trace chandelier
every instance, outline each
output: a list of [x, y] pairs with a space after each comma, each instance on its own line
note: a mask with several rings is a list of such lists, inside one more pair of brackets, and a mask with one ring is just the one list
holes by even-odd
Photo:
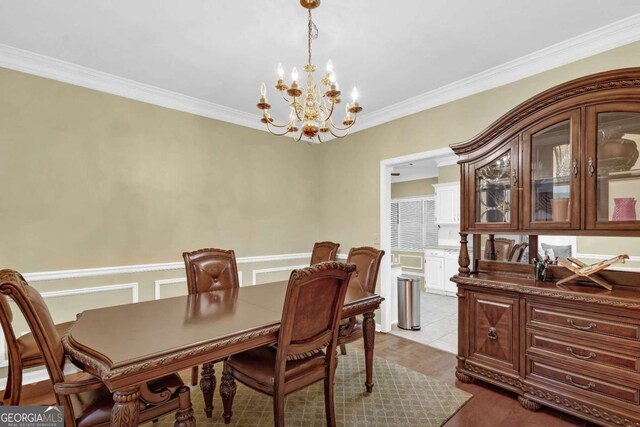
[[292, 135], [298, 142], [304, 137], [311, 143], [323, 143], [323, 135], [339, 138], [346, 136], [350, 128], [355, 124], [357, 115], [363, 109], [358, 102], [358, 92], [355, 86], [352, 92], [352, 103], [346, 105], [346, 114], [340, 126], [334, 124], [333, 117], [337, 104], [341, 103], [341, 92], [333, 68], [331, 60], [327, 63], [325, 76], [320, 81], [321, 85], [317, 85], [312, 77], [316, 67], [312, 62], [311, 55], [312, 51], [311, 46], [312, 41], [318, 37], [318, 31], [312, 19], [311, 10], [317, 8], [320, 4], [320, 0], [300, 0], [301, 5], [308, 10], [308, 62], [303, 68], [307, 75], [306, 88], [301, 87], [298, 82], [298, 73], [297, 68], [293, 68], [291, 75], [291, 84], [287, 85], [284, 80], [284, 69], [280, 63], [277, 68], [278, 79], [275, 88], [290, 107], [289, 121], [281, 124], [276, 123], [269, 113], [271, 106], [268, 102], [266, 85], [262, 82], [261, 89], [261, 98], [256, 106], [264, 113], [260, 121], [266, 125], [268, 131], [277, 136]]

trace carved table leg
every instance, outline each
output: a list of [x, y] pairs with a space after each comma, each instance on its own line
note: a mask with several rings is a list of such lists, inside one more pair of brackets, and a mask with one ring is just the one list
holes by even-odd
[[472, 383], [474, 380], [474, 378], [468, 375], [457, 370], [456, 369], [455, 375], [458, 380], [464, 383]]
[[134, 386], [132, 387], [114, 392], [113, 395], [114, 404], [111, 413], [111, 426], [118, 427], [129, 427], [138, 426], [139, 414], [140, 410], [139, 405], [139, 386]]
[[542, 405], [539, 403], [528, 399], [522, 396], [518, 396], [518, 400], [522, 407], [528, 410], [535, 411], [541, 408]]
[[236, 392], [236, 384], [234, 378], [224, 371], [221, 380], [220, 390], [219, 391], [222, 399], [224, 411], [223, 412], [223, 416], [225, 424], [229, 424], [231, 420], [233, 414], [232, 409], [233, 402]]
[[196, 423], [193, 414], [193, 410], [190, 398], [190, 391], [189, 387], [185, 386], [181, 386], [178, 390], [178, 398], [179, 406], [175, 416], [175, 420], [174, 427], [195, 427]]
[[207, 362], [202, 365], [202, 371], [201, 375], [200, 386], [204, 399], [204, 407], [205, 413], [207, 418], [211, 418], [213, 410], [213, 397], [216, 384], [215, 371], [213, 368], [213, 363]]
[[373, 357], [374, 351], [375, 331], [374, 312], [370, 312], [368, 313], [364, 313], [363, 328], [363, 332], [365, 356], [366, 376], [366, 380], [365, 384], [367, 392], [371, 394], [373, 387]]

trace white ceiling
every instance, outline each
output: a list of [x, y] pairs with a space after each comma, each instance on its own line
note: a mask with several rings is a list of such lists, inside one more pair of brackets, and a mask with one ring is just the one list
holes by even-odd
[[[306, 13], [297, 0], [218, 1], [214, 0], [120, 0], [98, 1], [76, 0], [0, 0], [0, 44], [21, 49], [104, 72], [255, 115], [260, 83], [264, 81], [271, 87], [276, 80], [275, 67], [281, 61], [288, 72], [294, 65], [301, 69], [306, 59]], [[323, 0], [321, 7], [313, 13], [320, 35], [314, 43], [314, 62], [323, 69], [327, 59], [332, 58], [343, 92], [357, 84], [365, 112], [373, 112], [607, 25], [640, 12], [640, 2], [634, 0], [577, 0], [430, 0], [383, 1], [379, 0]], [[280, 103], [270, 88], [270, 101], [275, 106]]]

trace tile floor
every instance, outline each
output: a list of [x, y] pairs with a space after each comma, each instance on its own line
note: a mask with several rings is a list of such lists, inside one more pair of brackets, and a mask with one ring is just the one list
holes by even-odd
[[457, 308], [457, 298], [425, 293], [427, 292], [421, 291], [421, 330], [417, 331], [411, 331], [400, 329], [394, 324], [390, 333], [402, 337], [448, 352], [455, 354], [457, 353], [457, 329], [458, 323]]

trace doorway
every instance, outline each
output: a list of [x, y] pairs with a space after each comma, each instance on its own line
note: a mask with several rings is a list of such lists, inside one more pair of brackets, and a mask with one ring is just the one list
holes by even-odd
[[[429, 198], [434, 198], [435, 187], [445, 182], [456, 181], [459, 189], [459, 170], [457, 164], [457, 158], [449, 148], [445, 148], [382, 160], [380, 164], [380, 246], [389, 256], [384, 257], [381, 268], [380, 294], [386, 299], [381, 309], [380, 328], [383, 332], [397, 332], [398, 328], [394, 325], [397, 321], [397, 290], [395, 280], [397, 276], [399, 256], [403, 261], [411, 259], [414, 266], [407, 266], [402, 273], [419, 276], [422, 283], [423, 292], [421, 296], [424, 318], [423, 323], [439, 320], [436, 316], [447, 317], [445, 302], [456, 302], [447, 296], [447, 290], [432, 287], [427, 299], [424, 292], [425, 274], [424, 263], [427, 247], [437, 247], [433, 241], [427, 244], [427, 240], [434, 238], [424, 234], [423, 246], [417, 247], [414, 240], [410, 249], [415, 253], [398, 251], [398, 230], [393, 230], [396, 234], [392, 237], [392, 209], [394, 219], [398, 213], [398, 204], [392, 206], [392, 182], [399, 183], [413, 181], [423, 186], [434, 187], [422, 195], [402, 194], [394, 191], [394, 202], [407, 202], [407, 210], [422, 206], [423, 222], [429, 221], [423, 215], [437, 215], [434, 205], [427, 202]], [[459, 226], [455, 225], [454, 218], [459, 216], [459, 208], [456, 208], [459, 198], [456, 194], [447, 196], [455, 206], [439, 206], [444, 216], [451, 211], [451, 219], [441, 218], [441, 223], [446, 225], [439, 228], [438, 236], [453, 247], [457, 247]], [[448, 175], [439, 181], [440, 172], [446, 170]], [[453, 304], [448, 304], [453, 310], [457, 311]], [[454, 266], [457, 272], [457, 259]], [[443, 254], [443, 269], [445, 259]], [[428, 232], [425, 227], [424, 233]]]

